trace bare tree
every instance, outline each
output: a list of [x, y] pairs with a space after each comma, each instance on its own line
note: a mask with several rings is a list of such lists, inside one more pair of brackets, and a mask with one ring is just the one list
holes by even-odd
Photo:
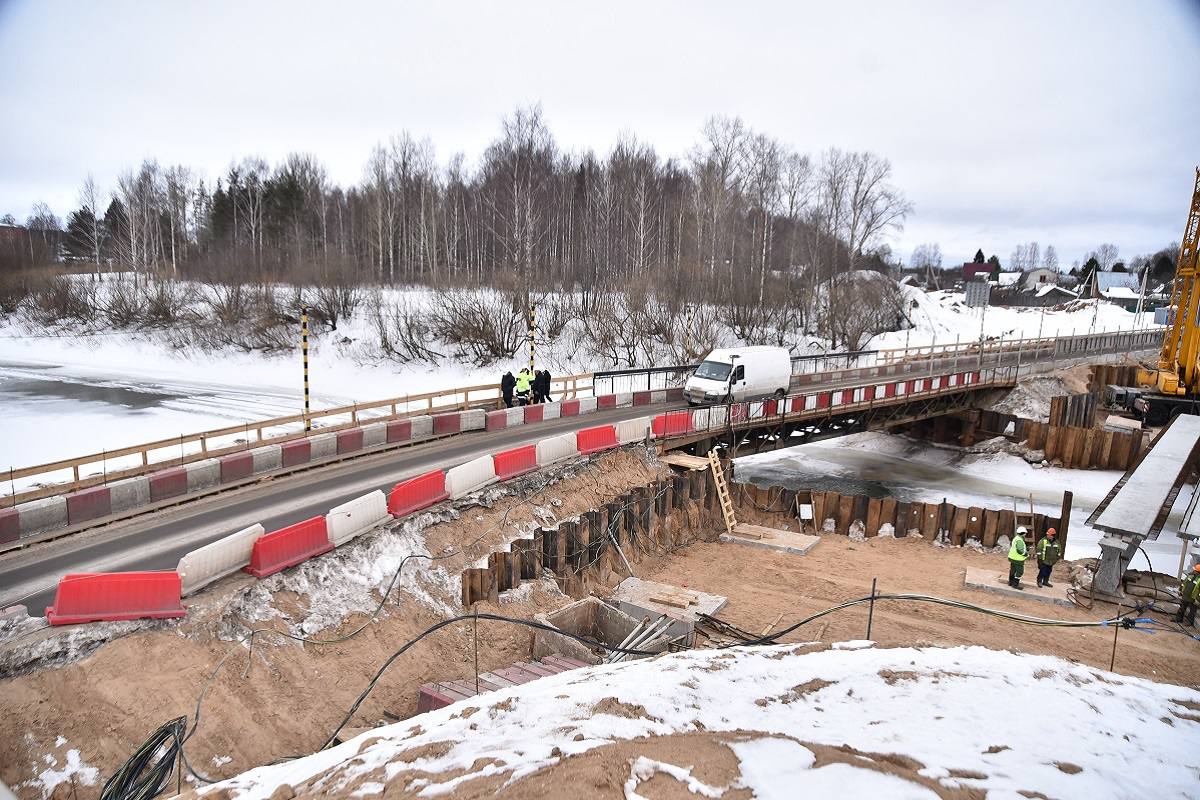
[[1101, 271], [1110, 271], [1119, 258], [1119, 247], [1110, 243], [1103, 243], [1090, 255], [1096, 258]]
[[916, 246], [910, 258], [910, 268], [917, 270], [924, 270], [926, 274], [926, 285], [937, 287], [938, 283], [936, 271], [942, 268], [942, 252], [939, 243], [927, 243]]
[[91, 251], [96, 271], [96, 278], [100, 279], [101, 250], [104, 244], [105, 234], [100, 205], [102, 198], [92, 175], [88, 174], [83, 183], [78, 196], [78, 201], [83, 210], [87, 213], [87, 225], [84, 234], [86, 238], [86, 244]]
[[1047, 245], [1044, 257], [1044, 264], [1045, 268], [1057, 273], [1059, 266], [1059, 261], [1056, 249], [1053, 245]]

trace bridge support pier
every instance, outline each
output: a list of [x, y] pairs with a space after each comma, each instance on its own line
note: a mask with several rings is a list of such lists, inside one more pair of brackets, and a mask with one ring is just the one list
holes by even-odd
[[1100, 540], [1101, 556], [1093, 579], [1094, 588], [1098, 591], [1113, 595], [1120, 594], [1122, 577], [1136, 553], [1142, 541], [1141, 537], [1128, 538], [1113, 536], [1106, 536]]

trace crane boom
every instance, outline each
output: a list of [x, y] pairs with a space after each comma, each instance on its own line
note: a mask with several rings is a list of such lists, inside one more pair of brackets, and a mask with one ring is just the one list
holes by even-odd
[[1164, 335], [1163, 347], [1159, 359], [1159, 371], [1154, 387], [1166, 394], [1195, 396], [1200, 393], [1200, 328], [1197, 315], [1200, 302], [1200, 264], [1197, 259], [1200, 254], [1200, 168], [1197, 168], [1193, 195], [1177, 262], [1170, 307], [1174, 309], [1174, 319]]

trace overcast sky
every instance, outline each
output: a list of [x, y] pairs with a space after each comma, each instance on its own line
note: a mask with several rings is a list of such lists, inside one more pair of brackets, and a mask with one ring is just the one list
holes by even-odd
[[1125, 2], [715, 2], [495, 3], [75, 2], [0, 0], [0, 211], [25, 219], [33, 202], [44, 199], [62, 217], [74, 207], [79, 185], [89, 171], [108, 190], [119, 172], [147, 158], [193, 166], [211, 180], [244, 155], [261, 155], [273, 162], [293, 150], [317, 154], [339, 184], [357, 183], [371, 146], [404, 129], [432, 139], [442, 160], [457, 150], [476, 158], [514, 106], [539, 101], [561, 147], [607, 152], [621, 131], [631, 131], [669, 157], [685, 154], [709, 114], [733, 115], [803, 151], [870, 149], [892, 160], [895, 182], [915, 204], [915, 212], [892, 246], [905, 255], [920, 242], [941, 242], [947, 263], [969, 259], [978, 246], [1006, 260], [1015, 243], [1055, 244], [1065, 267], [1101, 242], [1112, 241], [1126, 258], [1179, 240], [1200, 155], [1200, 1]]

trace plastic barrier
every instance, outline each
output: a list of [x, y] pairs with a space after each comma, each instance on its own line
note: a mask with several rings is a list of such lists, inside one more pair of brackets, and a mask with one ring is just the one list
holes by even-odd
[[633, 393], [632, 403], [634, 406], [649, 405], [652, 401], [652, 393], [649, 391], [637, 391]]
[[220, 477], [221, 483], [228, 483], [248, 478], [252, 475], [253, 459], [249, 452], [242, 452], [220, 457], [218, 460], [220, 464]]
[[252, 461], [252, 474], [256, 475], [277, 470], [282, 466], [282, 449], [280, 445], [268, 445], [250, 450]]
[[473, 491], [480, 489], [496, 481], [497, 479], [494, 463], [491, 455], [486, 455], [447, 470], [445, 474], [445, 486], [451, 499], [458, 499]]
[[310, 444], [310, 456], [312, 461], [316, 461], [333, 457], [337, 454], [337, 438], [335, 433], [322, 433], [316, 435], [310, 436], [308, 440]]
[[492, 456], [495, 477], [500, 480], [506, 480], [535, 471], [538, 467], [536, 446], [531, 444], [497, 453]]
[[579, 455], [577, 445], [576, 434], [572, 432], [541, 440], [536, 445], [536, 458], [539, 466], [545, 466], [575, 456]]
[[651, 426], [654, 437], [659, 438], [682, 435], [693, 430], [692, 413], [685, 411], [677, 411], [658, 415], [653, 418]]
[[374, 447], [385, 444], [387, 440], [387, 427], [386, 423], [380, 422], [363, 426], [362, 431], [363, 436], [362, 443], [364, 449]]
[[543, 405], [539, 404], [525, 406], [523, 409], [524, 415], [524, 422], [526, 424], [543, 421]]
[[386, 428], [387, 432], [386, 439], [387, 443], [395, 443], [409, 441], [412, 437], [412, 426], [411, 421], [406, 419], [394, 421], [387, 423]]
[[618, 447], [619, 443], [614, 425], [604, 425], [595, 427], [582, 429], [576, 432], [578, 451], [582, 454], [590, 454]]
[[693, 426], [695, 430], [709, 430], [722, 427], [726, 425], [728, 414], [728, 408], [725, 406], [714, 406], [706, 408], [700, 409], [689, 413], [692, 413]]
[[559, 404], [558, 415], [561, 417], [574, 417], [579, 416], [579, 400], [564, 400]]
[[329, 541], [325, 517], [315, 517], [263, 535], [254, 541], [249, 565], [244, 570], [260, 579], [277, 573], [285, 569], [332, 550], [334, 545]]
[[411, 430], [411, 438], [415, 440], [423, 438], [427, 438], [433, 435], [433, 421], [431, 417], [427, 415], [418, 415], [410, 418]]
[[617, 397], [614, 393], [609, 395], [604, 395], [594, 398], [596, 403], [595, 407], [599, 409], [614, 408], [617, 406]]
[[485, 411], [481, 409], [473, 409], [460, 413], [460, 427], [462, 431], [485, 430]]
[[363, 433], [360, 427], [336, 432], [337, 450], [338, 455], [344, 454], [361, 450], [363, 446]]
[[745, 402], [732, 404], [728, 407], [729, 419], [734, 424], [747, 421], [750, 413], [749, 404]]
[[183, 467], [176, 467], [149, 474], [148, 479], [151, 503], [185, 494], [187, 490], [187, 470]]
[[561, 414], [561, 403], [547, 403], [542, 405], [543, 411], [543, 421], [558, 419]]
[[401, 517], [443, 501], [449, 498], [445, 483], [445, 474], [440, 470], [435, 470], [397, 484], [390, 492], [388, 498], [388, 512], [395, 517]]
[[331, 509], [325, 518], [329, 541], [335, 546], [339, 546], [391, 519], [387, 506], [387, 501], [382, 491], [377, 490], [368, 494], [339, 505]]
[[65, 575], [58, 583], [54, 605], [46, 608], [46, 618], [54, 626], [100, 621], [116, 621], [146, 618], [165, 619], [184, 617], [186, 612], [181, 603], [181, 579], [175, 571], [165, 572], [80, 573]]
[[310, 441], [306, 438], [287, 442], [281, 445], [281, 467], [286, 468], [306, 463], [310, 460]]
[[220, 463], [216, 458], [203, 460], [185, 465], [184, 469], [187, 473], [187, 492], [191, 493], [216, 486], [221, 482], [221, 472]]
[[447, 413], [443, 414], [434, 415], [432, 419], [433, 435], [447, 435], [461, 432], [461, 420], [458, 413]]
[[507, 428], [507, 408], [500, 410], [487, 412], [485, 420], [485, 431], [491, 431], [502, 430]]
[[108, 486], [99, 486], [86, 489], [66, 495], [66, 499], [68, 522], [72, 525], [89, 520], [107, 516], [112, 513], [110, 493]]
[[182, 580], [182, 595], [186, 596], [221, 578], [243, 569], [249, 565], [254, 542], [265, 533], [263, 526], [257, 523], [187, 553], [180, 559], [176, 571]]
[[615, 427], [618, 441], [623, 445], [647, 440], [651, 430], [651, 418], [647, 416], [616, 423]]
[[120, 513], [135, 508], [146, 505], [150, 502], [150, 490], [148, 476], [136, 476], [109, 483], [111, 513]]

